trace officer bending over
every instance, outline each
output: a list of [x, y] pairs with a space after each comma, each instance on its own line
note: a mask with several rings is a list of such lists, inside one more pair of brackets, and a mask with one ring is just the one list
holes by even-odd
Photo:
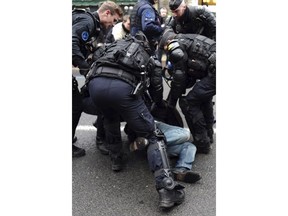
[[[183, 187], [175, 182], [172, 175], [167, 158], [163, 135], [155, 126], [154, 119], [146, 106], [142, 96], [147, 87], [153, 100], [157, 103], [162, 101], [163, 92], [162, 79], [153, 79], [154, 75], [161, 77], [161, 64], [151, 57], [151, 50], [148, 41], [143, 34], [135, 37], [129, 36], [127, 38], [118, 40], [114, 42], [105, 49], [103, 54], [93, 64], [87, 76], [87, 84], [91, 98], [94, 102], [101, 110], [104, 116], [106, 139], [112, 162], [112, 170], [119, 171], [122, 169], [122, 144], [120, 126], [120, 117], [131, 127], [138, 137], [143, 137], [147, 139], [149, 143], [147, 150], [148, 160], [149, 166], [155, 177], [156, 184], [156, 188], [159, 194], [160, 204], [159, 206], [163, 208], [169, 208], [184, 201], [185, 195]], [[160, 80], [159, 85], [156, 83]]]
[[[216, 42], [204, 36], [195, 34], [176, 34], [170, 29], [166, 29], [160, 42], [160, 46], [162, 46], [166, 52], [168, 59], [173, 65], [173, 78], [169, 95], [168, 106], [175, 107], [180, 97], [179, 104], [181, 108], [194, 139], [193, 143], [197, 146], [197, 152], [209, 153], [210, 149], [211, 140], [213, 137], [208, 136], [213, 130], [214, 119], [205, 115], [206, 109], [210, 109], [213, 96], [216, 95]], [[183, 98], [181, 98], [182, 94], [185, 94], [186, 89], [193, 87], [192, 90]]]
[[[96, 12], [90, 13], [89, 11], [78, 9], [72, 10], [72, 62], [73, 66], [78, 67], [82, 75], [86, 76], [87, 73], [90, 67], [90, 65], [86, 60], [91, 52], [90, 47], [92, 37], [98, 38], [100, 31], [102, 31], [113, 26], [123, 14], [122, 10], [120, 6], [111, 1], [105, 1], [99, 8]], [[77, 126], [83, 110], [82, 102], [82, 98], [79, 92], [77, 80], [72, 76], [72, 137], [73, 141], [75, 141], [74, 137], [76, 128]], [[72, 156], [76, 157], [85, 156], [85, 150], [78, 147], [73, 144], [72, 147]]]

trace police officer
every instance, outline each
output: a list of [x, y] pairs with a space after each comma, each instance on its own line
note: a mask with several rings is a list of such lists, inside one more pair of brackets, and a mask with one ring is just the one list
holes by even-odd
[[[172, 13], [172, 17], [168, 21], [167, 28], [172, 28], [175, 33], [183, 33], [200, 34], [209, 38], [216, 41], [216, 19], [213, 13], [205, 6], [187, 6], [185, 0], [169, 0], [169, 7]], [[206, 121], [209, 122], [209, 125], [213, 125], [209, 128], [209, 137], [212, 144], [213, 142], [213, 133], [214, 135], [213, 129], [214, 119], [213, 108], [213, 104], [212, 100], [204, 104], [204, 108], [203, 111], [205, 115]]]
[[178, 100], [182, 94], [185, 94], [185, 90], [193, 86], [192, 90], [187, 94], [186, 99], [180, 99], [179, 104], [181, 108], [194, 139], [194, 143], [197, 147], [197, 152], [209, 153], [210, 149], [210, 138], [208, 134], [209, 129], [213, 126], [211, 119], [206, 117], [205, 114], [213, 97], [216, 93], [216, 42], [204, 36], [195, 34], [176, 34], [170, 29], [166, 29], [160, 42], [160, 46], [163, 47], [167, 54], [169, 60], [173, 65], [173, 80], [171, 84], [171, 88], [168, 102], [169, 106], [175, 107]]
[[183, 33], [200, 34], [205, 36], [211, 39], [216, 40], [216, 19], [213, 13], [208, 10], [206, 6], [187, 6], [184, 0], [169, 0], [169, 7], [172, 13], [172, 15], [167, 22], [167, 27], [172, 28], [175, 33]]
[[130, 35], [135, 36], [137, 32], [141, 31], [144, 33], [148, 40], [152, 50], [153, 50], [153, 54], [156, 49], [159, 38], [163, 32], [163, 28], [161, 26], [160, 20], [160, 16], [158, 12], [153, 6], [153, 4], [155, 4], [159, 1], [155, 0], [138, 0], [131, 13], [131, 30]]
[[169, 165], [165, 148], [164, 137], [159, 130], [155, 130], [155, 125], [154, 120], [143, 100], [143, 93], [147, 88], [151, 95], [152, 99], [156, 102], [162, 101], [163, 88], [160, 88], [156, 82], [160, 79], [151, 79], [155, 76], [161, 76], [161, 64], [151, 57], [151, 51], [148, 41], [143, 34], [134, 37], [130, 36], [116, 41], [106, 47], [103, 54], [93, 64], [87, 76], [87, 85], [91, 96], [95, 104], [100, 108], [104, 115], [106, 138], [112, 162], [112, 170], [119, 171], [122, 169], [122, 151], [121, 132], [119, 128], [120, 117], [131, 127], [138, 137], [142, 137], [147, 139], [149, 145], [147, 151], [149, 165], [151, 170], [154, 174], [156, 182], [156, 188], [159, 194], [160, 204], [159, 206], [163, 208], [169, 208], [184, 201], [185, 195], [183, 189], [184, 187], [176, 183], [173, 178]]
[[[89, 11], [77, 9], [73, 10], [72, 15], [72, 62], [73, 66], [78, 67], [82, 75], [86, 76], [87, 73], [90, 67], [89, 63], [86, 60], [90, 52], [89, 46], [91, 38], [93, 37], [97, 38], [102, 30], [104, 30], [112, 26], [121, 18], [123, 13], [120, 6], [111, 1], [105, 1], [99, 8], [96, 12], [90, 13]], [[74, 134], [80, 118], [83, 109], [81, 96], [79, 92], [77, 80], [73, 76], [72, 81], [72, 139], [74, 139]], [[73, 144], [72, 149], [73, 157], [79, 157], [85, 155], [85, 150], [78, 147]]]

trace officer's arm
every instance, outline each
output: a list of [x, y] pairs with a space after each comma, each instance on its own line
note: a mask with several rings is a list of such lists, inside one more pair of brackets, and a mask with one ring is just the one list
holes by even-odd
[[185, 71], [181, 69], [175, 69], [173, 73], [173, 79], [171, 83], [171, 89], [170, 91], [168, 105], [172, 107], [175, 107], [180, 96], [184, 93], [185, 93], [186, 85], [187, 75]]
[[145, 35], [154, 36], [152, 37], [157, 37], [161, 35], [163, 30], [161, 27], [160, 22], [159, 23], [155, 21], [156, 18], [155, 13], [153, 9], [145, 9], [142, 14], [141, 20], [142, 28], [143, 31]]
[[173, 74], [173, 79], [171, 83], [171, 89], [170, 91], [168, 105], [174, 107], [175, 107], [180, 96], [184, 93], [185, 93], [186, 88], [187, 74], [186, 72], [187, 68], [187, 54], [179, 45], [173, 46], [177, 48], [172, 48], [172, 50], [168, 51], [169, 60], [173, 65], [174, 69]]
[[195, 14], [197, 18], [201, 19], [201, 20], [204, 25], [204, 32], [206, 32], [202, 34], [214, 40], [216, 40], [216, 19], [213, 13], [205, 6], [196, 6], [193, 7], [193, 11], [191, 12]]
[[154, 58], [151, 57], [150, 60], [151, 58], [150, 64], [152, 60], [153, 62], [151, 63], [155, 66], [151, 65], [152, 72], [151, 70], [150, 84], [149, 89], [148, 89], [153, 101], [154, 102], [159, 106], [161, 107], [164, 106], [163, 97], [163, 86], [162, 73], [162, 69], [160, 61], [158, 59]]
[[81, 26], [81, 23], [79, 23], [72, 27], [72, 62], [73, 66], [77, 67], [80, 69], [80, 73], [85, 76], [87, 74], [90, 67], [88, 63], [85, 61], [85, 57], [81, 50], [81, 45], [86, 43], [89, 40], [90, 36], [90, 32], [89, 28], [85, 27], [86, 26]]

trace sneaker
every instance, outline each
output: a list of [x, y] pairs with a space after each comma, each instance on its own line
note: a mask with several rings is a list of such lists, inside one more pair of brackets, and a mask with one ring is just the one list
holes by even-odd
[[180, 181], [187, 183], [195, 183], [201, 179], [201, 177], [198, 173], [192, 172], [192, 171], [185, 168], [176, 168], [172, 170], [173, 175], [175, 180]]
[[75, 157], [81, 157], [85, 155], [86, 154], [85, 150], [74, 145], [72, 145], [72, 155], [73, 159]]

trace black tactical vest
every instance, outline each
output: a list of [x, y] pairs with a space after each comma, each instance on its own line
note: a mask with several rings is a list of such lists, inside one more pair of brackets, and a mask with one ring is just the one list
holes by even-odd
[[132, 36], [128, 36], [128, 37], [114, 42], [105, 48], [104, 52], [101, 55], [93, 64], [93, 69], [91, 77], [95, 77], [97, 68], [105, 66], [123, 70], [135, 76], [137, 80], [141, 79], [140, 74], [142, 70], [141, 67], [143, 64], [146, 68], [149, 64], [150, 56], [145, 48], [144, 42], [136, 39]]

